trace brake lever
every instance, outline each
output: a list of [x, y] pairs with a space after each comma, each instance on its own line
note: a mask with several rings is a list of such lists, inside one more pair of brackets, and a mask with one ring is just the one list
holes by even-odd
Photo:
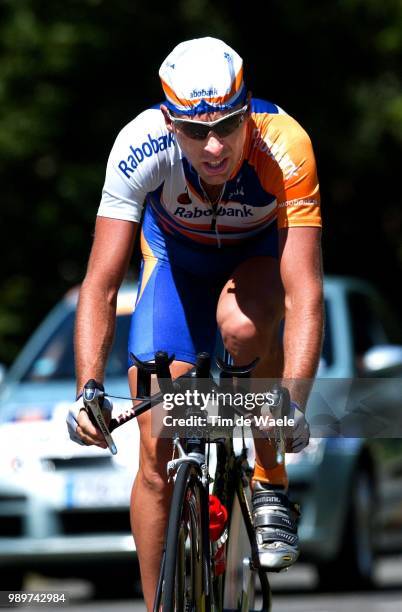
[[[290, 395], [288, 389], [276, 383], [271, 389], [271, 393], [274, 399], [274, 403], [270, 407], [270, 411], [274, 419], [284, 419], [289, 416], [290, 402]], [[277, 451], [277, 464], [284, 464], [285, 460], [286, 446], [286, 439], [284, 425], [282, 426], [275, 426], [275, 439]]]
[[104, 389], [99, 387], [99, 383], [92, 379], [85, 384], [83, 391], [83, 399], [84, 405], [89, 411], [89, 415], [91, 419], [98, 427], [102, 433], [106, 443], [113, 456], [117, 454], [117, 448], [112, 437], [103, 415], [101, 408], [101, 404], [103, 403], [104, 393]]

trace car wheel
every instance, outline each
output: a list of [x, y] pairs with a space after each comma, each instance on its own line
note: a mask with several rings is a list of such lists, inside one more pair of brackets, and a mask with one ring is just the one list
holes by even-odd
[[374, 572], [373, 521], [375, 506], [375, 491], [373, 479], [369, 471], [360, 467], [353, 482], [349, 508], [346, 518], [341, 548], [335, 560], [317, 567], [319, 578], [319, 587], [324, 590], [344, 590], [369, 589], [374, 586]]

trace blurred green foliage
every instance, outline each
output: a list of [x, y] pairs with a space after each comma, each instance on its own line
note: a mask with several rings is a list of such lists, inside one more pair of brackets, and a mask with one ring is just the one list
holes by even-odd
[[63, 292], [83, 278], [108, 152], [119, 129], [141, 110], [162, 99], [157, 73], [162, 60], [179, 41], [208, 34], [222, 38], [237, 49], [245, 60], [247, 82], [256, 96], [273, 100], [297, 118], [312, 136], [317, 156], [323, 197], [325, 266], [328, 272], [355, 274], [372, 280], [400, 306], [398, 287], [402, 266], [402, 206], [398, 183], [402, 137], [402, 91], [401, 87], [402, 5], [399, 0], [326, 0], [294, 1], [269, 0], [259, 5], [257, 14], [242, 2], [213, 2], [209, 0], [180, 0], [176, 3], [93, 0], [0, 0], [0, 155], [2, 258], [0, 281], [0, 360], [9, 364], [28, 334]]

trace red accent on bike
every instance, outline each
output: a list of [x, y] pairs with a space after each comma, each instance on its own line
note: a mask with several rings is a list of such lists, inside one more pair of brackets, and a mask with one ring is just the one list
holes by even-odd
[[228, 515], [227, 510], [216, 496], [209, 495], [209, 526], [210, 540], [215, 541], [221, 536], [224, 530], [227, 521]]
[[[209, 495], [209, 520], [210, 518], [209, 528], [210, 540], [215, 543], [223, 534], [227, 522], [228, 514], [227, 510], [225, 507], [216, 496]], [[219, 543], [213, 555], [214, 569], [214, 574], [218, 576], [224, 573], [226, 562], [226, 543]]]

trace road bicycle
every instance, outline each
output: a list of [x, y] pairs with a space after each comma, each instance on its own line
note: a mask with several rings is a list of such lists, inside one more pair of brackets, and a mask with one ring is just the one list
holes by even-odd
[[[181, 429], [173, 429], [173, 458], [167, 465], [167, 477], [174, 482], [172, 500], [153, 612], [250, 612], [254, 610], [257, 577], [260, 585], [261, 611], [268, 612], [272, 609], [272, 596], [267, 572], [260, 567], [257, 544], [252, 519], [251, 494], [251, 481], [253, 469], [248, 462], [248, 451], [243, 428], [240, 452], [234, 452], [233, 426], [209, 426], [208, 413], [192, 403], [184, 408], [184, 421], [192, 423]], [[139, 404], [106, 424], [101, 411], [103, 392], [93, 380], [84, 386], [84, 402], [103, 433], [111, 451], [116, 452], [111, 433], [125, 422], [160, 404], [167, 393], [172, 395], [187, 391], [221, 390], [231, 393], [234, 387], [243, 394], [249, 389], [250, 375], [258, 360], [244, 367], [234, 367], [217, 358], [220, 375], [219, 385], [210, 376], [211, 361], [209, 355], [202, 353], [198, 355], [196, 366], [184, 375], [172, 381], [169, 366], [174, 358], [159, 350], [153, 362], [143, 362], [131, 355], [138, 370], [138, 398]], [[287, 414], [289, 400], [287, 389], [277, 386], [270, 390], [271, 398], [270, 412], [277, 417]], [[282, 428], [276, 428], [275, 433], [279, 462], [284, 460], [285, 444]], [[157, 376], [160, 392], [150, 396], [152, 374]], [[251, 415], [241, 407], [237, 406], [234, 413], [244, 418]], [[231, 423], [224, 411], [219, 422]], [[211, 462], [213, 444], [217, 449]]]

